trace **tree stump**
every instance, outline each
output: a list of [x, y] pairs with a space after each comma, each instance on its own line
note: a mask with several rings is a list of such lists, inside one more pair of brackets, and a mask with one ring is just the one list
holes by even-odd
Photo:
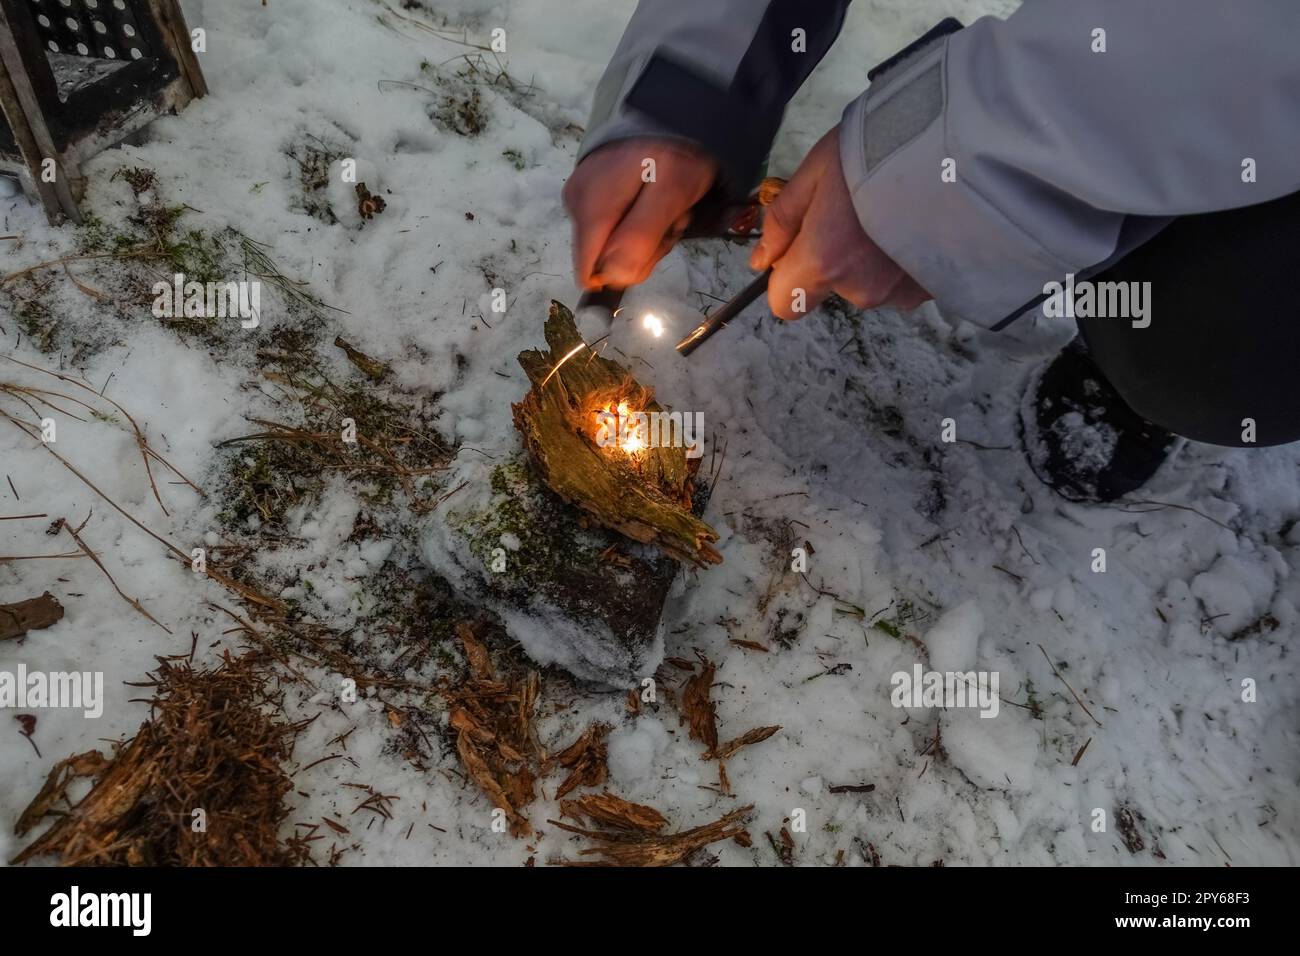
[[577, 676], [617, 688], [630, 688], [656, 670], [664, 655], [660, 619], [682, 563], [703, 566], [722, 560], [712, 545], [718, 534], [701, 519], [710, 489], [697, 481], [699, 458], [688, 458], [684, 447], [647, 448], [634, 456], [617, 447], [600, 447], [595, 438], [596, 410], [625, 401], [638, 410], [663, 410], [625, 368], [590, 351], [579, 337], [569, 310], [554, 302], [545, 328], [549, 351], [526, 351], [518, 357], [533, 386], [513, 411], [528, 456], [494, 466], [465, 464], [477, 471], [467, 478], [467, 488], [439, 508], [443, 521], [434, 523], [425, 551], [427, 561], [453, 584], [496, 613], [512, 637], [539, 663], [559, 665]]
[[632, 412], [664, 413], [650, 390], [637, 383], [627, 368], [590, 350], [577, 331], [571, 311], [554, 301], [544, 328], [549, 352], [524, 351], [518, 359], [534, 386], [513, 410], [515, 423], [542, 481], [565, 500], [585, 510], [596, 523], [641, 543], [652, 544], [672, 557], [698, 565], [717, 563], [723, 560], [711, 543], [719, 536], [692, 511], [693, 481], [701, 459], [688, 457], [682, 445], [656, 445], [630, 455], [619, 447], [599, 447], [596, 436], [603, 423], [599, 413], [626, 407]]

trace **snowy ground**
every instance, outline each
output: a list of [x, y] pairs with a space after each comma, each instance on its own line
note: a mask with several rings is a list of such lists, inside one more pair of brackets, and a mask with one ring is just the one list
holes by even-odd
[[[691, 827], [753, 802], [755, 846], [714, 845], [723, 865], [777, 864], [766, 839], [800, 808], [809, 825], [794, 835], [797, 864], [870, 863], [869, 843], [887, 864], [1296, 864], [1299, 860], [1296, 663], [1286, 650], [1297, 623], [1300, 495], [1296, 448], [1246, 453], [1187, 447], [1137, 503], [1106, 508], [1068, 506], [1039, 487], [1016, 448], [1015, 415], [1024, 381], [1069, 333], [1027, 324], [998, 337], [946, 321], [928, 305], [917, 313], [819, 314], [787, 327], [755, 316], [735, 324], [688, 362], [632, 326], [616, 331], [612, 345], [647, 362], [638, 373], [675, 407], [699, 411], [730, 450], [706, 517], [721, 531], [724, 565], [689, 575], [666, 613], [666, 655], [718, 661], [718, 720], [724, 739], [761, 724], [784, 729], [729, 761], [735, 797], [725, 797], [670, 707], [628, 718], [622, 697], [548, 678], [540, 729], [551, 749], [567, 744], [594, 718], [611, 721], [611, 788]], [[571, 302], [568, 227], [558, 201], [595, 83], [632, 7], [630, 0], [433, 1], [385, 6], [372, 0], [185, 0], [189, 24], [207, 29], [210, 96], [91, 163], [86, 207], [111, 231], [151, 203], [186, 204], [181, 227], [211, 236], [230, 226], [265, 244], [280, 269], [330, 306], [318, 321], [320, 354], [340, 380], [352, 374], [333, 336], [391, 364], [395, 383], [459, 452], [448, 477], [517, 452], [509, 407], [526, 388], [514, 354], [539, 341], [548, 299]], [[302, 316], [269, 292], [261, 330], [204, 337], [157, 321], [144, 298], [123, 306], [131, 264], [84, 260], [5, 283], [0, 295], [0, 335], [13, 358], [82, 379], [133, 414], [156, 449], [210, 494], [202, 498], [155, 465], [162, 511], [122, 414], [57, 414], [57, 450], [121, 507], [186, 551], [231, 540], [222, 485], [231, 457], [213, 444], [257, 430], [247, 418], [284, 418], [283, 393], [257, 357], [275, 326]], [[137, 682], [162, 654], [187, 653], [196, 633], [201, 662], [242, 643], [216, 605], [239, 609], [227, 590], [190, 572], [14, 425], [0, 422], [0, 516], [42, 513], [77, 524], [121, 587], [171, 632], [135, 613], [87, 559], [0, 562], [0, 604], [52, 591], [68, 609], [61, 624], [0, 645], [0, 670], [104, 670], [106, 709], [97, 721], [66, 710], [41, 710], [30, 742], [11, 719], [0, 725], [0, 860], [20, 850], [11, 826], [57, 759], [133, 733], [147, 712]], [[492, 831], [488, 799], [456, 775], [456, 755], [437, 745], [424, 763], [410, 759], [380, 699], [342, 705], [323, 670], [315, 694], [289, 691], [291, 716], [321, 715], [297, 744], [293, 821], [345, 821], [344, 864], [501, 864], [575, 856], [577, 843], [543, 822], [555, 809], [543, 799], [528, 814], [547, 833], [528, 843]], [[363, 623], [353, 640], [388, 665], [425, 636], [371, 633], [376, 590], [394, 552], [417, 553], [433, 515], [391, 514], [359, 533], [370, 506], [339, 480], [287, 517], [276, 542], [245, 521], [241, 561], [335, 629]], [[771, 165], [786, 175], [864, 83], [867, 68], [947, 15], [1007, 14], [1012, 0], [865, 0], [853, 6], [840, 43], [793, 104]], [[689, 329], [702, 292], [726, 296], [745, 280], [743, 249], [679, 249], [630, 300]], [[940, 669], [998, 671], [1004, 703], [997, 717], [890, 706], [890, 676], [919, 662]], [[85, 230], [51, 229], [21, 196], [2, 204], [0, 269], [5, 275], [85, 247]], [[362, 176], [389, 208], [362, 228], [340, 185], [308, 189], [300, 162], [309, 147], [359, 158]], [[69, 536], [46, 537], [47, 520], [0, 521], [0, 557], [76, 551]], [[419, 28], [419, 22], [483, 44], [496, 26], [508, 31], [503, 62], [453, 59], [473, 50]], [[0, 383], [77, 391], [38, 372], [0, 361]], [[365, 796], [354, 784], [395, 796], [390, 821], [352, 812]], [[788, 572], [790, 542], [813, 545], [806, 578]], [[138, 196], [120, 168], [153, 169], [157, 180]], [[429, 680], [446, 660], [417, 654], [411, 680]], [[495, 285], [510, 295], [505, 317], [489, 311]], [[956, 420], [960, 443], [939, 441], [945, 417]], [[867, 783], [873, 793], [830, 793], [830, 786]], [[31, 419], [31, 412], [0, 393], [4, 410]], [[1106, 549], [1107, 571], [1094, 573], [1094, 548]], [[1257, 700], [1243, 702], [1244, 678], [1257, 684]]]

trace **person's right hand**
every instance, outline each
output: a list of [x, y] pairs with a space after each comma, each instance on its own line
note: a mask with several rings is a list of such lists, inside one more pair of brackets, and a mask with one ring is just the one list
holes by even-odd
[[[582, 160], [564, 187], [563, 200], [573, 222], [573, 255], [577, 284], [583, 289], [624, 288], [643, 282], [689, 224], [690, 210], [714, 184], [718, 165], [701, 149], [681, 140], [647, 137], [617, 141], [598, 148]], [[654, 159], [655, 182], [643, 182], [644, 160]]]

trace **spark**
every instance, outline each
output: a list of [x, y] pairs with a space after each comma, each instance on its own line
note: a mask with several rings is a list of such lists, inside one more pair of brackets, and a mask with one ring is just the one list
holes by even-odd
[[565, 355], [561, 359], [543, 380], [540, 387], [545, 387], [546, 383], [555, 375], [563, 364], [580, 351], [588, 346], [584, 342], [579, 344], [572, 349]]
[[652, 313], [647, 313], [643, 319], [643, 327], [650, 331], [656, 338], [661, 337], [664, 332], [664, 326], [662, 320], [657, 316]]

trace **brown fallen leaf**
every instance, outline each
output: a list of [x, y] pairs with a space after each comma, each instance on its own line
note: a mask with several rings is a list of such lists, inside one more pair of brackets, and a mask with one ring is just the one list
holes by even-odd
[[386, 201], [380, 196], [371, 194], [364, 182], [355, 184], [355, 190], [358, 200], [358, 214], [365, 220], [371, 220], [375, 214], [382, 213], [387, 207]]
[[49, 592], [45, 592], [39, 597], [28, 599], [9, 604], [0, 604], [0, 640], [20, 638], [29, 631], [47, 628], [62, 619], [65, 611], [58, 601]]
[[390, 371], [390, 367], [385, 363], [369, 356], [354, 347], [339, 335], [334, 341], [334, 345], [344, 351], [349, 361], [373, 381], [379, 382], [386, 378]]

